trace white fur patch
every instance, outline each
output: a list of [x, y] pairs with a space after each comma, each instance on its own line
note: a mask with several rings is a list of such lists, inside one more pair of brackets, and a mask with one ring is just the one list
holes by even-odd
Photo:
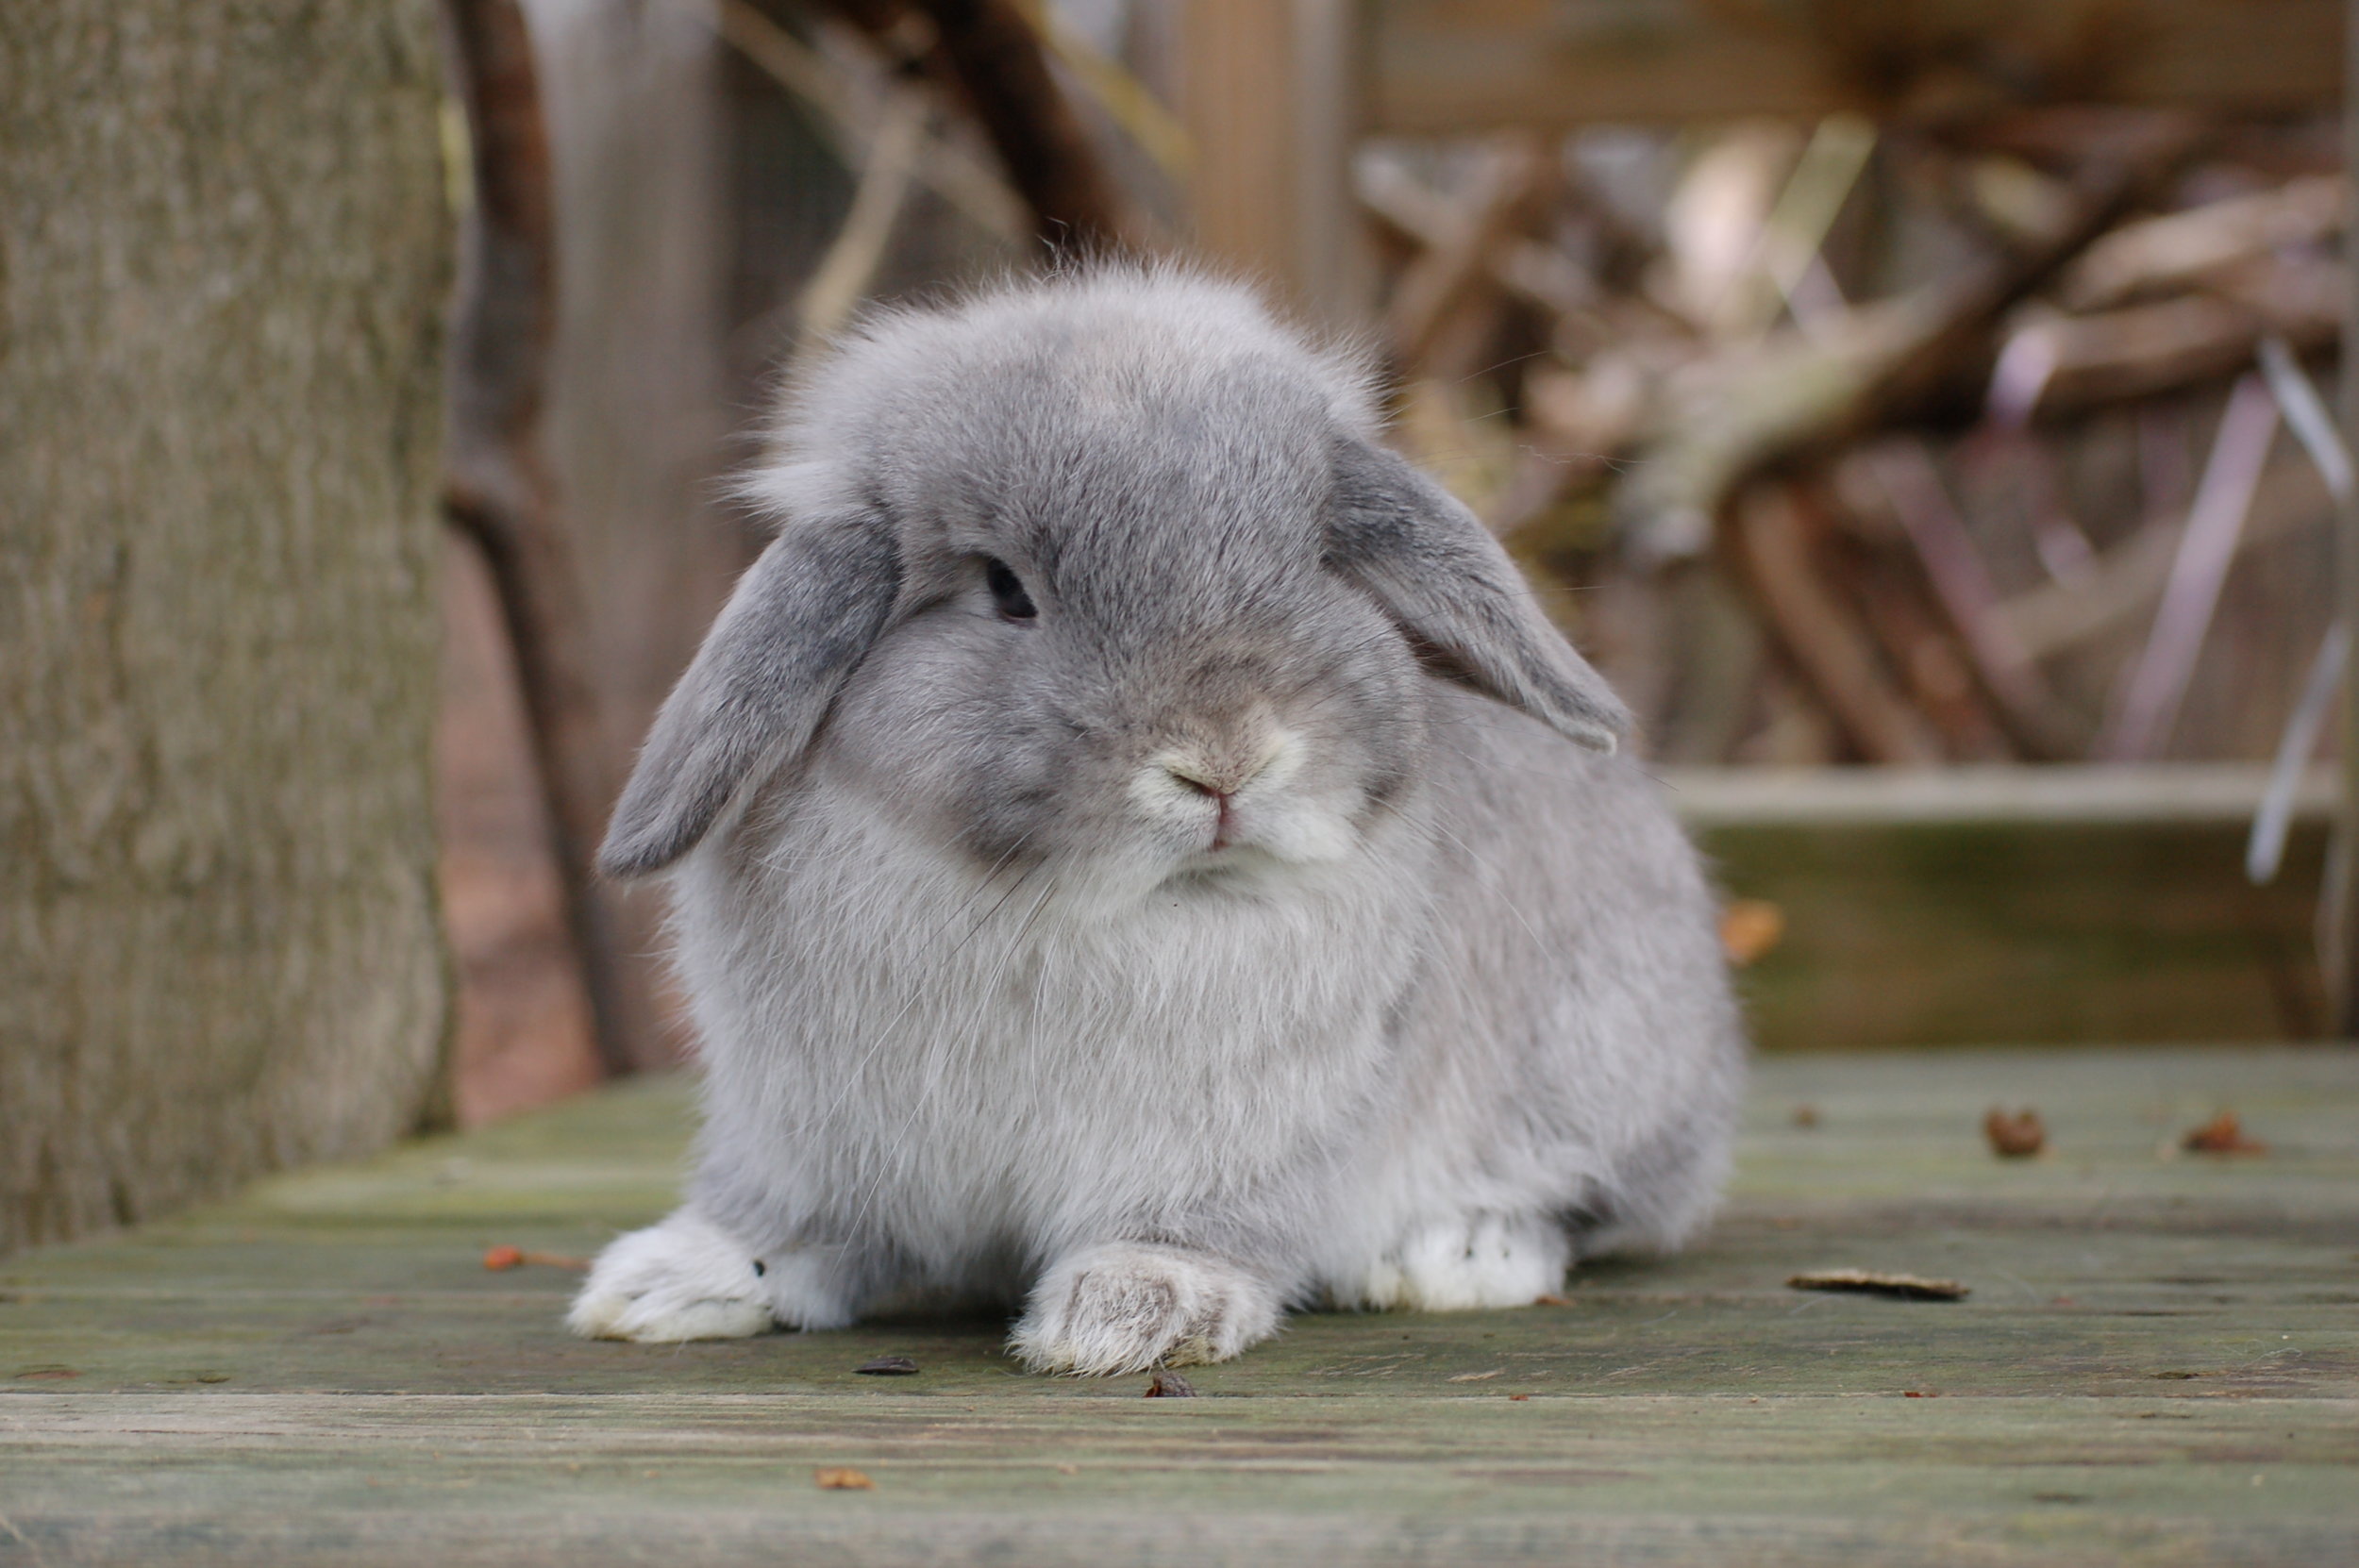
[[604, 1249], [568, 1313], [567, 1326], [581, 1337], [662, 1343], [749, 1337], [773, 1327], [774, 1318], [762, 1279], [746, 1250], [700, 1217], [683, 1209], [656, 1226], [623, 1236]]
[[1491, 1213], [1419, 1226], [1370, 1265], [1357, 1293], [1360, 1305], [1430, 1311], [1522, 1307], [1561, 1289], [1571, 1259], [1570, 1247], [1560, 1227], [1538, 1221], [1510, 1222]]
[[1221, 1259], [1182, 1249], [1140, 1243], [1112, 1243], [1085, 1250], [1061, 1260], [1044, 1275], [1011, 1339], [1011, 1348], [1033, 1370], [1103, 1376], [1134, 1373], [1158, 1363], [1189, 1364], [1227, 1359], [1276, 1331], [1280, 1304], [1267, 1283]]

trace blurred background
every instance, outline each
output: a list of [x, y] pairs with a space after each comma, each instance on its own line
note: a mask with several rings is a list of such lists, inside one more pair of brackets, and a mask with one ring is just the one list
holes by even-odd
[[[363, 724], [388, 746], [430, 726], [432, 903], [401, 935], [352, 934], [353, 951], [411, 951], [438, 917], [447, 968], [404, 967], [380, 1033], [434, 1040], [335, 1134], [264, 1137], [245, 1163], [283, 1163], [432, 1120], [482, 1123], [687, 1054], [661, 970], [659, 897], [597, 884], [582, 868], [638, 738], [761, 536], [728, 496], [779, 374], [867, 308], [1105, 252], [1176, 256], [1257, 281], [1297, 319], [1369, 344], [1391, 376], [1397, 442], [1476, 509], [1641, 717], [1643, 749], [1714, 858], [1763, 1048], [2309, 1038], [2334, 1033], [2337, 930], [2321, 914], [2334, 748], [2334, 518], [2351, 482], [2328, 408], [2345, 301], [2341, 5], [2326, 0], [460, 0], [332, 4], [60, 8], [11, 25], [11, 329], [62, 310], [47, 377], [9, 371], [25, 586], [16, 613], [48, 694], [11, 710], [25, 755], [91, 751], [74, 617], [104, 623], [128, 556], [76, 527], [88, 440], [26, 411], [99, 362], [125, 365], [115, 405], [75, 394], [83, 418], [204, 398], [209, 368], [163, 386], [132, 361], [187, 359], [189, 331], [266, 354], [269, 330], [169, 316], [168, 302], [269, 288], [258, 255], [413, 255], [395, 321], [366, 325], [352, 385], [418, 384], [368, 429], [401, 428], [395, 557], [417, 582], [376, 676], [439, 644], [439, 684], [387, 695]], [[133, 1092], [73, 1064], [110, 1001], [53, 917], [74, 875], [61, 842], [126, 842], [129, 886], [211, 875], [121, 828], [71, 760], [29, 763], [8, 829], [24, 855], [12, 919], [74, 1005], [20, 1004], [18, 1103], [120, 1105]], [[136, 1216], [151, 1188], [122, 1176], [63, 1182], [64, 1141], [11, 1152], [20, 1237]], [[196, 110], [296, 84], [334, 104], [247, 135]], [[139, 136], [236, 155], [142, 186]], [[226, 1010], [289, 972], [280, 958], [214, 981]], [[73, 179], [77, 156], [149, 192], [120, 204]], [[139, 462], [186, 472], [174, 414]], [[288, 384], [276, 419], [327, 408], [314, 380]], [[122, 1048], [107, 1073], [137, 1079], [154, 1043]], [[90, 942], [127, 940], [102, 899]], [[326, 328], [359, 319], [323, 281]]]

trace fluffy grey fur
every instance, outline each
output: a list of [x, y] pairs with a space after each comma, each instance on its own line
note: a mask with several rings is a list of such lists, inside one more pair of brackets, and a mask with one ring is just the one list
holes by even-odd
[[874, 321], [799, 387], [750, 489], [780, 524], [658, 720], [604, 850], [615, 875], [673, 869], [678, 960], [703, 1047], [706, 1127], [687, 1206], [606, 1249], [571, 1313], [582, 1334], [663, 1341], [845, 1325], [890, 1297], [1021, 1302], [1012, 1345], [1033, 1367], [1096, 1374], [1232, 1355], [1274, 1331], [1288, 1305], [1508, 1307], [1555, 1289], [1578, 1251], [1677, 1245], [1704, 1217], [1722, 1176], [1744, 1054], [1698, 861], [1647, 777], [1612, 753], [1625, 711], [1547, 622], [1506, 556], [1465, 509], [1381, 447], [1362, 366], [1289, 335], [1243, 291], [1170, 273], [1107, 269]]

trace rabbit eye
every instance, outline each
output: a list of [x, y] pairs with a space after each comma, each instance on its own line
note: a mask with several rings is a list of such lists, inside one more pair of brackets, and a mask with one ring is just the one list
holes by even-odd
[[1020, 579], [1007, 564], [995, 559], [987, 559], [985, 562], [986, 582], [999, 614], [1012, 620], [1031, 620], [1037, 616], [1037, 609]]

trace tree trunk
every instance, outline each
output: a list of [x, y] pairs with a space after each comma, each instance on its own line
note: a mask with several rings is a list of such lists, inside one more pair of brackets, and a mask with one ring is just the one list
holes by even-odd
[[279, 1165], [368, 1149], [416, 1126], [438, 1100], [448, 998], [435, 909], [428, 757], [435, 692], [441, 324], [450, 240], [432, 0], [42, 0], [0, 9], [0, 1250], [128, 1222]]

